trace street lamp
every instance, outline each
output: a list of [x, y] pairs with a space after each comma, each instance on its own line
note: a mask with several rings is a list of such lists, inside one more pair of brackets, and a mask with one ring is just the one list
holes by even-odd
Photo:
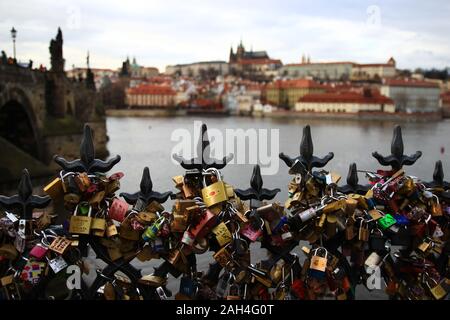
[[11, 34], [13, 42], [13, 54], [15, 60], [16, 58], [16, 45], [15, 42], [16, 44], [17, 29], [16, 31], [14, 27], [12, 27], [11, 32]]

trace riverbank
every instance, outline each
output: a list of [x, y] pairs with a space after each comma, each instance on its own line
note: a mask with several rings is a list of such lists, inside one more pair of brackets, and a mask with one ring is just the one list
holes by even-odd
[[[442, 113], [438, 112], [432, 113], [405, 113], [401, 112], [397, 113], [368, 112], [350, 113], [319, 113], [307, 112], [285, 111], [275, 111], [267, 113], [260, 113], [246, 116], [254, 117], [283, 118], [288, 119], [292, 118], [301, 119], [323, 119], [330, 120], [385, 121], [410, 122], [419, 122], [438, 121], [442, 120]], [[231, 114], [227, 112], [219, 112], [201, 111], [191, 112], [185, 109], [112, 109], [106, 110], [106, 115], [112, 117], [173, 117], [200, 116], [240, 116]]]

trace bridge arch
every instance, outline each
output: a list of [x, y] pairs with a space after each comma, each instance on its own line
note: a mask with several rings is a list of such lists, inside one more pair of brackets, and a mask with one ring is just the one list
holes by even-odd
[[24, 90], [19, 87], [10, 87], [6, 86], [0, 89], [0, 136], [7, 140], [19, 148], [37, 159], [42, 160], [42, 146], [40, 134], [37, 123], [35, 111], [31, 102]]

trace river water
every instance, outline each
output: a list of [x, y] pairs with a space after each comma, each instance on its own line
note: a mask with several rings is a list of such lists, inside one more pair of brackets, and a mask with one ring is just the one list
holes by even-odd
[[[229, 129], [279, 129], [279, 138], [272, 150], [276, 150], [272, 166], [277, 167], [276, 174], [263, 176], [265, 188], [278, 188], [282, 190], [275, 199], [283, 203], [287, 197], [287, 185], [290, 179], [286, 165], [277, 157], [278, 152], [282, 152], [293, 157], [298, 155], [303, 126], [310, 123], [315, 155], [322, 157], [330, 151], [334, 152], [334, 157], [326, 167], [327, 170], [339, 172], [342, 176], [341, 184], [345, 182], [349, 164], [356, 161], [359, 170], [374, 170], [382, 168], [370, 154], [375, 151], [387, 156], [390, 152], [392, 134], [395, 123], [389, 122], [364, 122], [348, 121], [284, 119], [236, 117], [180, 118], [120, 118], [108, 117], [107, 122], [107, 129], [109, 137], [108, 149], [112, 155], [121, 154], [122, 160], [112, 171], [123, 171], [125, 175], [121, 182], [121, 191], [134, 192], [138, 190], [143, 167], [149, 166], [155, 191], [165, 192], [169, 190], [176, 191], [170, 177], [183, 174], [184, 170], [172, 160], [173, 148], [179, 143], [171, 138], [176, 129], [187, 129], [184, 133], [186, 137], [194, 134], [194, 121], [201, 121], [207, 124], [209, 130], [216, 129], [224, 133]], [[424, 153], [414, 166], [404, 168], [408, 174], [417, 176], [426, 181], [431, 180], [436, 160], [442, 160], [445, 173], [450, 171], [450, 120], [440, 122], [420, 123], [402, 123], [405, 154], [411, 154], [420, 149]], [[225, 181], [238, 188], [248, 188], [253, 163], [227, 165], [222, 171]], [[386, 297], [381, 290], [375, 290], [369, 295], [364, 287], [358, 285], [357, 292], [362, 299], [382, 299]], [[148, 274], [153, 271], [152, 267], [158, 265], [161, 261], [153, 261], [144, 263], [134, 262], [136, 266], [142, 268], [142, 274]], [[209, 252], [198, 258], [199, 270], [205, 270], [209, 262], [214, 260]], [[252, 244], [252, 262], [257, 262], [266, 254]], [[171, 279], [168, 287], [176, 294], [178, 287], [178, 282]], [[360, 184], [366, 182], [364, 174], [359, 173]], [[297, 247], [296, 251], [303, 261], [303, 255]], [[170, 202], [164, 206], [170, 211], [171, 206]], [[194, 151], [197, 140], [192, 140]]]
[[[384, 155], [389, 155], [394, 123], [388, 122], [369, 122], [318, 120], [280, 119], [236, 117], [213, 117], [200, 119], [191, 117], [179, 118], [116, 118], [108, 117], [107, 122], [107, 130], [110, 140], [107, 147], [112, 155], [121, 154], [122, 160], [114, 169], [125, 173], [122, 183], [122, 190], [128, 192], [137, 191], [143, 167], [149, 166], [155, 190], [161, 191], [174, 190], [171, 177], [183, 173], [183, 169], [172, 160], [173, 149], [179, 142], [171, 140], [172, 133], [178, 129], [188, 130], [190, 135], [194, 135], [194, 121], [201, 121], [207, 124], [209, 130], [216, 129], [225, 134], [226, 129], [279, 129], [279, 147], [275, 146], [271, 168], [276, 169], [276, 174], [263, 176], [265, 187], [282, 189], [276, 200], [283, 201], [287, 198], [287, 184], [290, 179], [286, 165], [277, 156], [279, 151], [291, 156], [298, 156], [303, 127], [310, 123], [315, 155], [322, 157], [329, 152], [334, 152], [334, 157], [324, 169], [338, 172], [343, 176], [341, 183], [344, 183], [350, 163], [355, 162], [360, 170], [374, 170], [382, 168], [371, 154], [375, 150]], [[426, 181], [431, 180], [436, 160], [442, 160], [445, 173], [450, 171], [450, 119], [441, 122], [419, 123], [403, 123], [402, 126], [405, 154], [411, 154], [418, 150], [422, 151], [423, 155], [413, 166], [404, 168], [408, 174], [417, 176]], [[222, 171], [225, 181], [239, 188], [246, 188], [249, 184], [253, 164], [232, 164], [226, 166]], [[364, 174], [359, 173], [360, 183], [366, 180]], [[196, 148], [197, 140], [194, 140], [192, 149]], [[268, 130], [269, 141], [272, 136]], [[247, 144], [247, 149], [254, 147]]]

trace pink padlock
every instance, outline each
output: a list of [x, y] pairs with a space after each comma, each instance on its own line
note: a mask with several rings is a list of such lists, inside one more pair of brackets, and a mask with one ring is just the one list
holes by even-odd
[[38, 243], [30, 250], [29, 255], [39, 260], [43, 259], [45, 256], [48, 250], [48, 247], [47, 247], [42, 244]]
[[262, 237], [262, 229], [264, 225], [264, 222], [261, 218], [262, 223], [260, 229], [255, 230], [250, 223], [249, 223], [242, 228], [240, 232], [240, 233], [251, 241], [253, 242], [257, 240], [261, 235]]
[[119, 222], [123, 222], [123, 220], [124, 220], [129, 207], [128, 203], [124, 201], [117, 198], [115, 198], [112, 203], [109, 209], [108, 214], [109, 218], [110, 218]]
[[191, 227], [190, 231], [194, 237], [198, 237], [202, 238], [203, 237], [210, 231], [212, 227], [214, 227], [216, 219], [215, 218], [216, 216], [208, 209], [206, 209], [204, 215], [199, 223], [192, 228]]

